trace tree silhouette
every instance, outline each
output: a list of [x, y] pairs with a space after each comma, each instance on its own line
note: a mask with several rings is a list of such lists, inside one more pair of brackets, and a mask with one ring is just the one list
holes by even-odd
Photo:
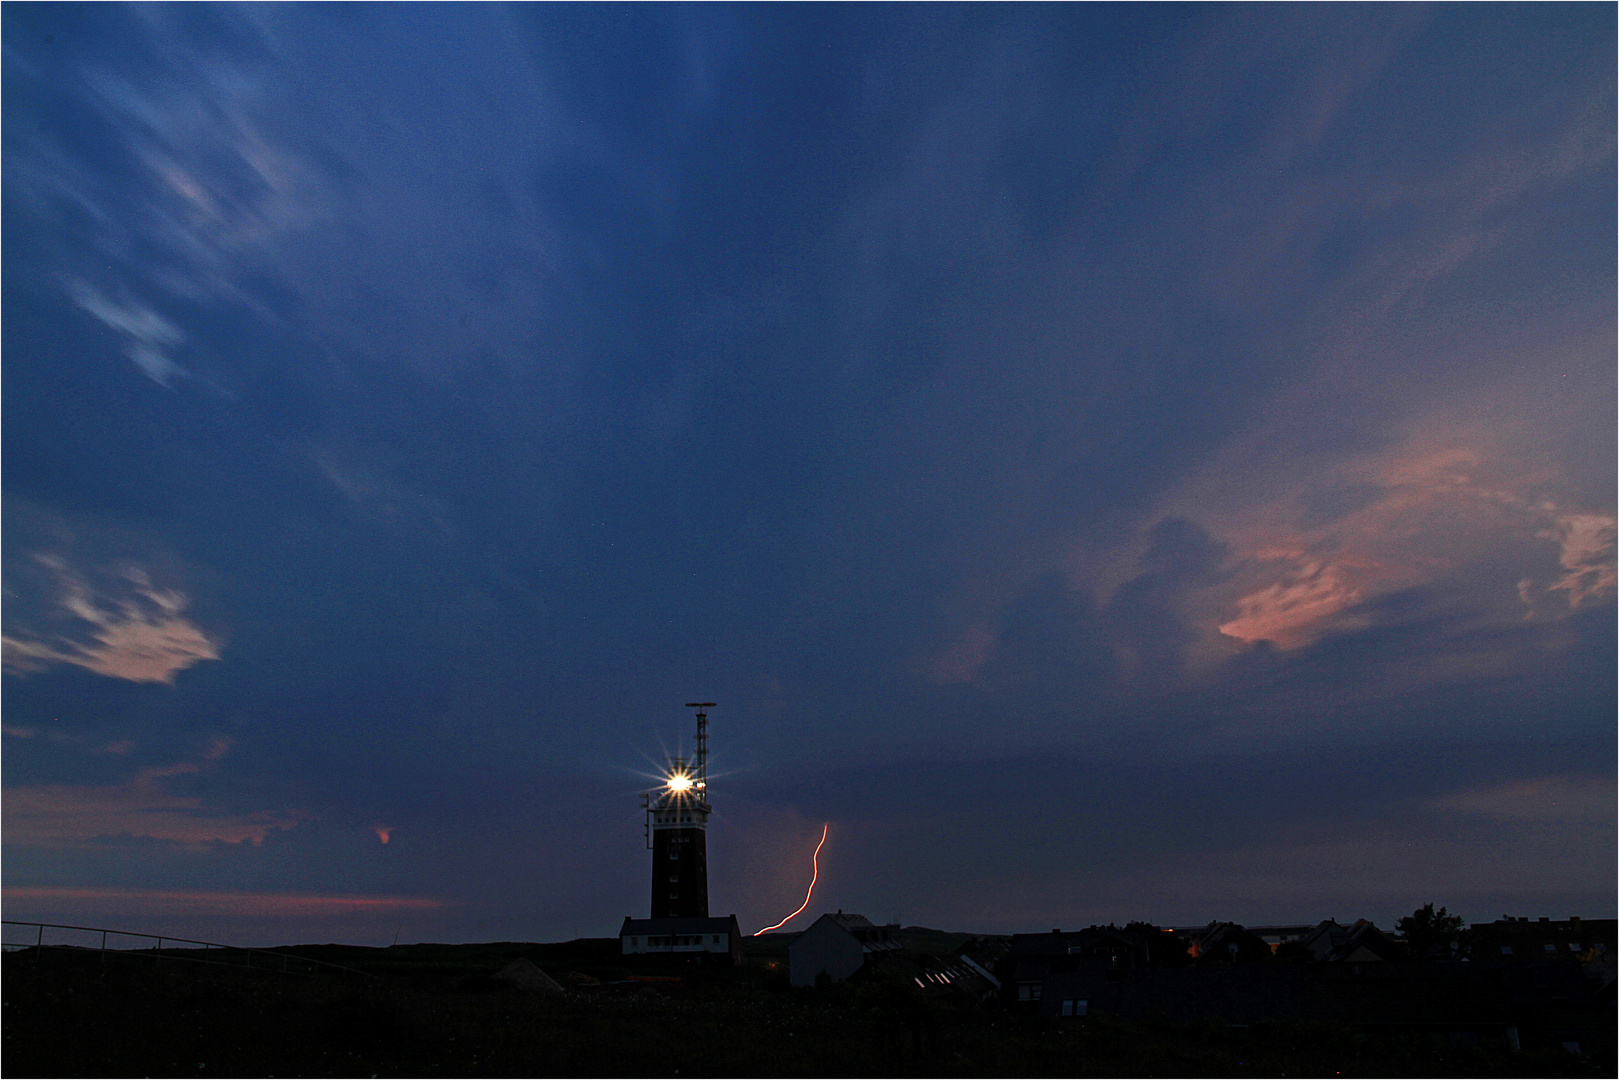
[[1396, 922], [1395, 929], [1405, 937], [1408, 948], [1413, 956], [1421, 957], [1438, 945], [1448, 952], [1449, 945], [1463, 929], [1464, 921], [1460, 916], [1450, 914], [1441, 906], [1436, 913], [1431, 902]]

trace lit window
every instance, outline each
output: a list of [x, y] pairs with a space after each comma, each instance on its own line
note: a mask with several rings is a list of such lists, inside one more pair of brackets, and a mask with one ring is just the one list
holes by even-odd
[[1502, 955], [1512, 955], [1513, 951], [1511, 945], [1500, 945], [1500, 951]]
[[1583, 951], [1579, 943], [1571, 943], [1567, 946], [1571, 952], [1578, 952]]
[[1549, 953], [1556, 953], [1556, 948], [1554, 944], [1547, 944], [1544, 946], [1544, 950]]

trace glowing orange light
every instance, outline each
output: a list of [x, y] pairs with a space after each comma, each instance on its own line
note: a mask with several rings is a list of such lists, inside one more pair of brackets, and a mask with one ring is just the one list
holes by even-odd
[[756, 932], [754, 937], [782, 926], [804, 910], [810, 901], [818, 876], [818, 855], [827, 838], [828, 824], [823, 824], [823, 834], [812, 856], [812, 879], [804, 901], [799, 908], [778, 923]]
[[667, 779], [667, 789], [674, 793], [684, 793], [692, 790], [695, 785], [692, 777], [688, 774], [677, 772], [670, 775]]

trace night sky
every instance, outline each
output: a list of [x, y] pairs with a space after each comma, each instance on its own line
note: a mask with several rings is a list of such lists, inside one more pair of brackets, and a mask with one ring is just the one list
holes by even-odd
[[4, 898], [7, 916], [244, 942], [534, 940], [606, 935], [647, 910], [650, 873], [636, 797], [693, 735], [688, 700], [712, 700], [711, 908], [757, 930], [799, 904], [823, 822], [830, 826], [811, 916], [835, 908], [942, 929], [1005, 932], [1109, 922], [1392, 920], [1429, 900], [1466, 916], [1615, 917], [1615, 6], [1522, 6], [79, 6], [6, 3], [3, 13]]

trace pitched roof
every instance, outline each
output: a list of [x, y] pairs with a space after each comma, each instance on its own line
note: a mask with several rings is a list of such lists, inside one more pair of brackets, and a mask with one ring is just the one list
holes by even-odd
[[866, 953], [881, 953], [897, 951], [903, 948], [901, 944], [890, 939], [885, 931], [890, 928], [878, 926], [862, 915], [839, 912], [822, 914], [810, 928], [824, 922], [847, 933], [858, 941]]

